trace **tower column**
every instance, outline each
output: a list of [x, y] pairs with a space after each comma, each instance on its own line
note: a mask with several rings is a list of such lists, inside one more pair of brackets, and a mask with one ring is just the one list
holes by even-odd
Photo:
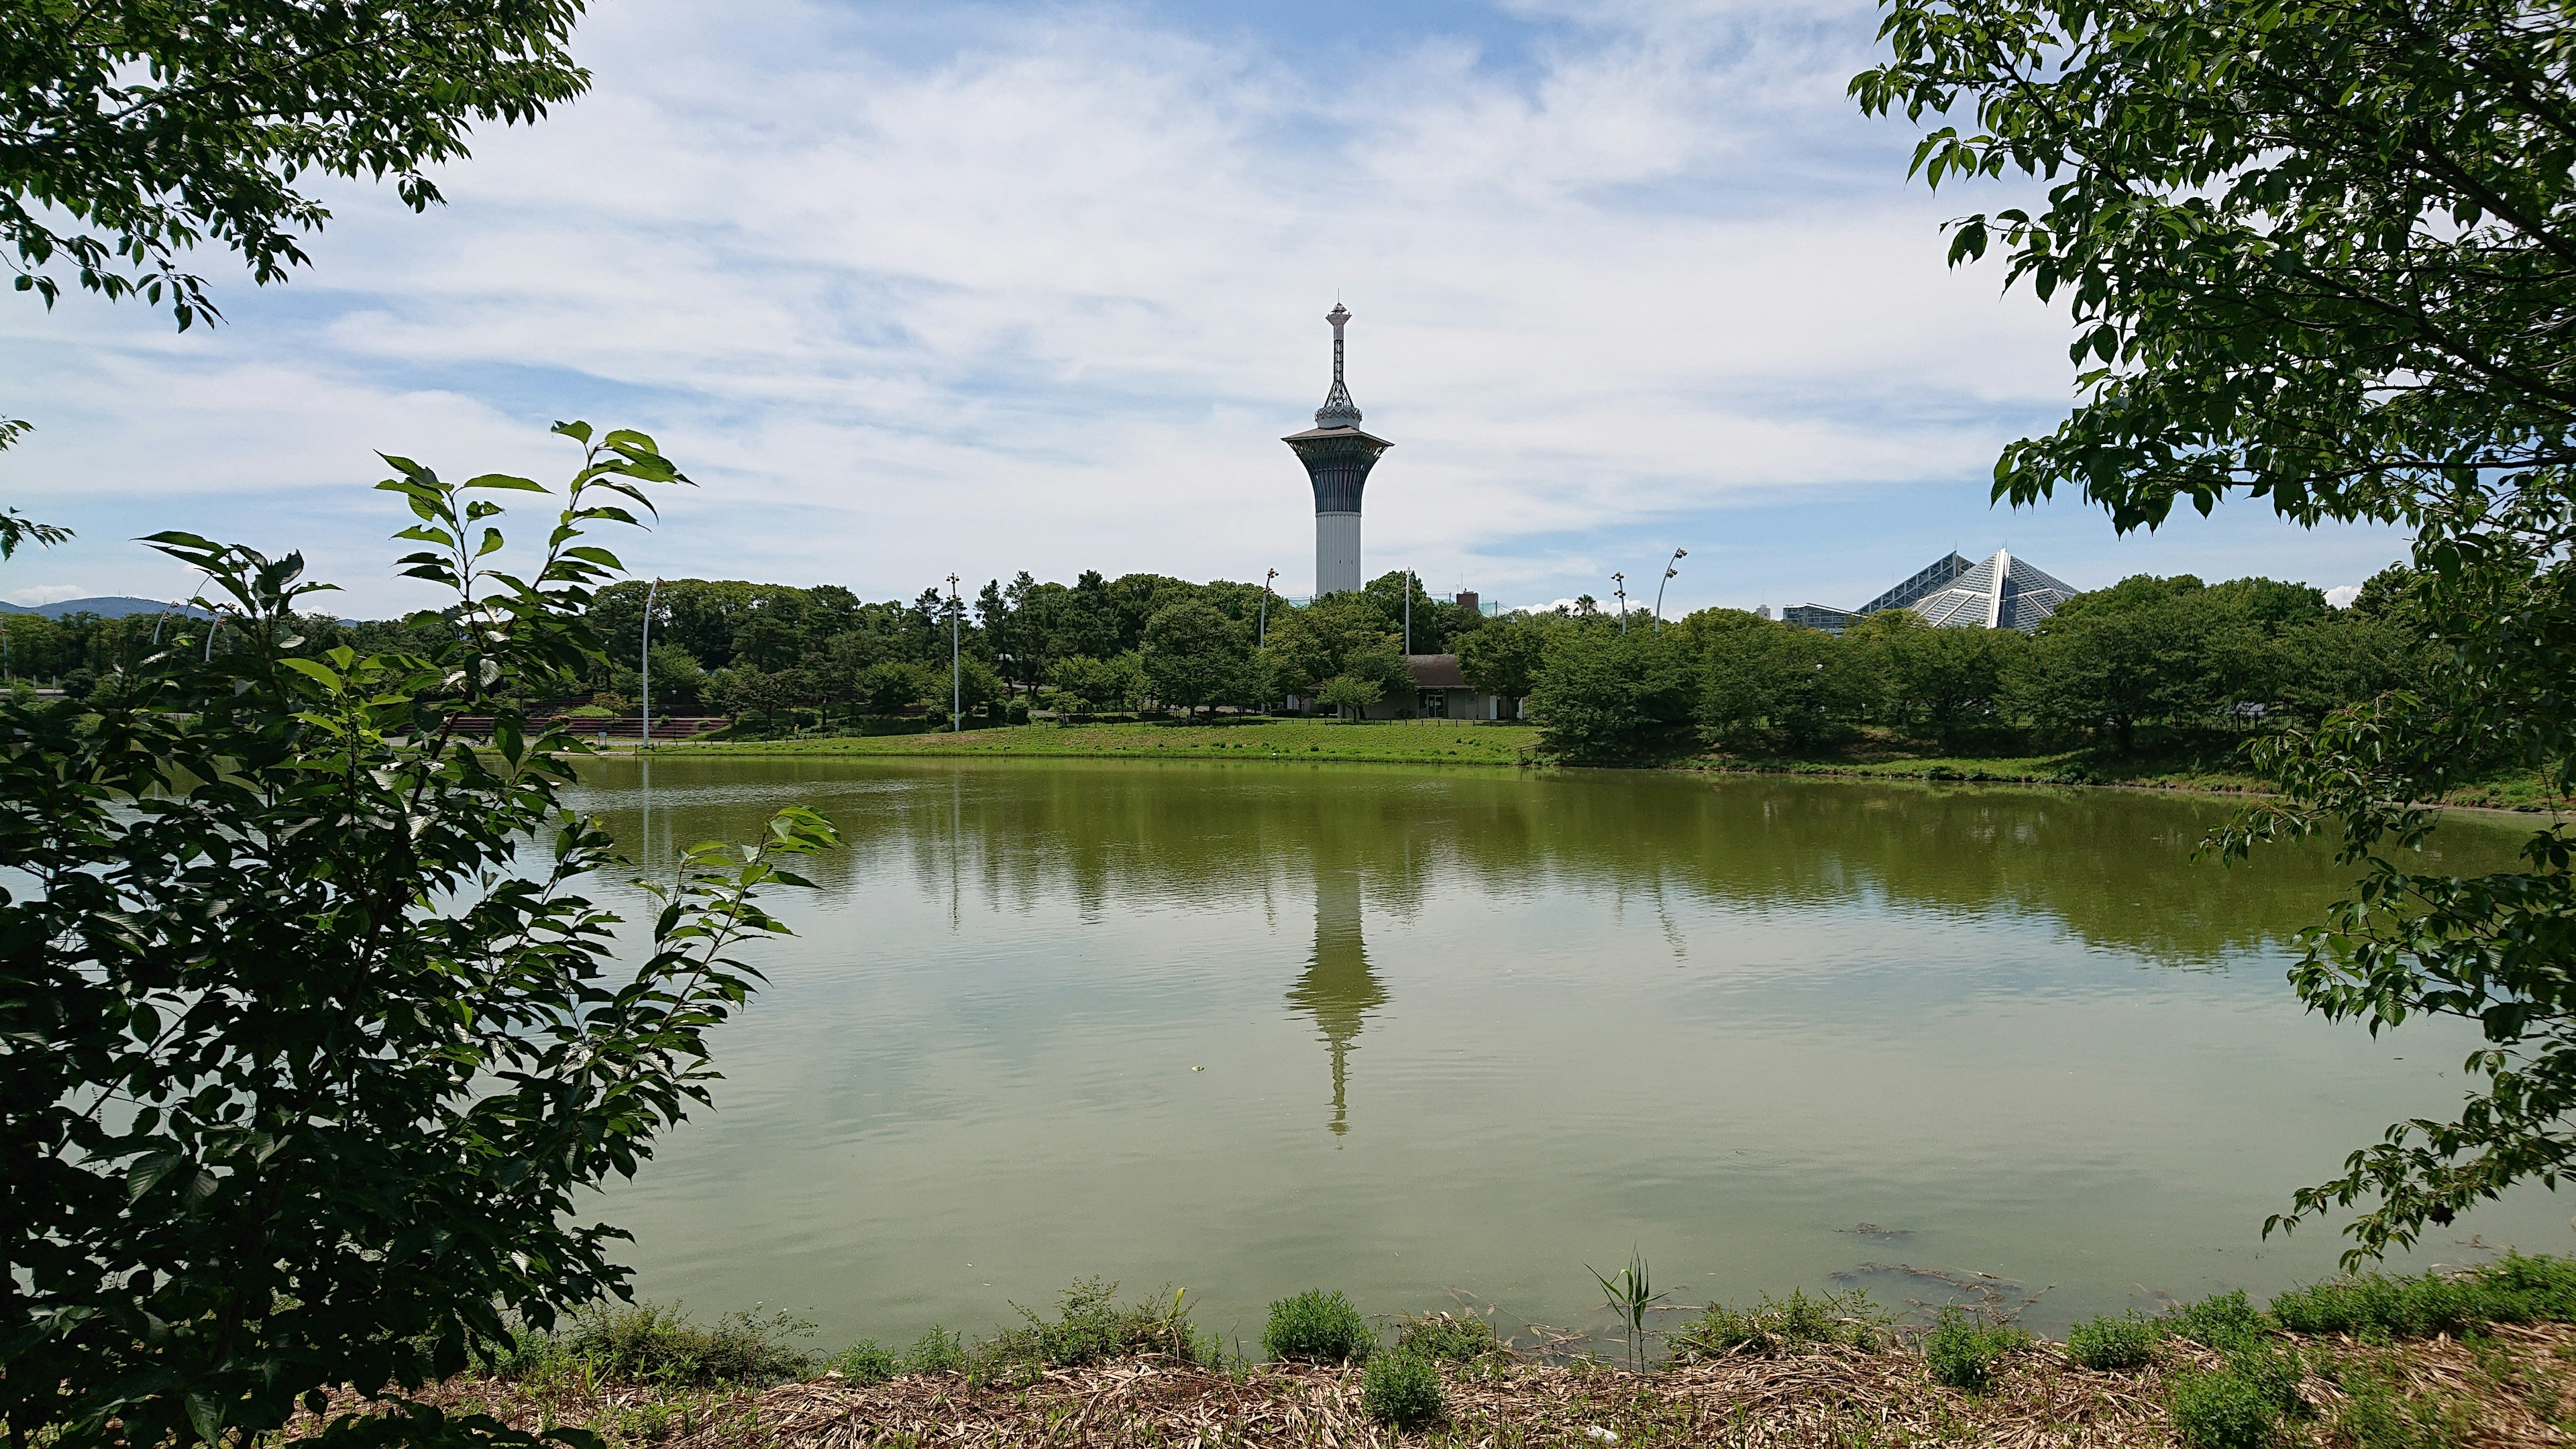
[[1376, 459], [1392, 444], [1360, 430], [1361, 414], [1349, 395], [1344, 375], [1345, 327], [1351, 316], [1338, 302], [1326, 318], [1334, 333], [1333, 379], [1324, 405], [1315, 414], [1315, 428], [1284, 438], [1308, 471], [1316, 507], [1316, 595], [1359, 589], [1363, 575], [1360, 525], [1362, 492]]

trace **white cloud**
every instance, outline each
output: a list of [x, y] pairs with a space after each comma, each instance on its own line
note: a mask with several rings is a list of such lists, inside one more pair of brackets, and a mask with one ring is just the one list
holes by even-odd
[[[531, 131], [488, 132], [442, 183], [453, 205], [417, 218], [372, 189], [342, 194], [316, 270], [280, 299], [235, 291], [235, 324], [173, 339], [137, 309], [0, 314], [13, 348], [46, 364], [19, 410], [45, 424], [13, 472], [30, 498], [268, 491], [373, 480], [377, 446], [452, 468], [563, 471], [543, 423], [563, 413], [647, 426], [705, 483], [629, 561], [668, 572], [745, 574], [906, 594], [928, 573], [1152, 569], [1198, 576], [1302, 575], [1310, 508], [1280, 436], [1321, 399], [1329, 350], [1320, 314], [1338, 292], [1353, 309], [1351, 382], [1372, 427], [1397, 441], [1370, 490], [1368, 549], [1437, 577], [1549, 593], [1608, 567], [1582, 538], [1659, 516], [1824, 487], [1977, 475], [2002, 441], [2064, 399], [2060, 327], [2043, 308], [1943, 266], [1936, 223], [1961, 205], [1904, 185], [1902, 126], [1858, 121], [1840, 91], [1869, 48], [1869, 9], [1641, 3], [1584, 12], [1500, 66], [1475, 34], [1417, 39], [1327, 66], [1249, 35], [1186, 35], [1117, 9], [962, 12], [936, 44], [903, 12], [907, 51], [844, 11], [803, 4], [711, 8], [661, 0], [597, 12], [581, 38], [599, 90]], [[323, 572], [365, 579], [378, 564], [322, 550]]]
[[86, 596], [89, 591], [78, 585], [61, 584], [57, 585], [32, 585], [13, 588], [6, 596], [8, 602], [27, 607], [33, 607]]
[[2362, 586], [2355, 584], [2333, 586], [2324, 590], [2325, 601], [2331, 607], [2339, 609], [2350, 607], [2357, 598]]

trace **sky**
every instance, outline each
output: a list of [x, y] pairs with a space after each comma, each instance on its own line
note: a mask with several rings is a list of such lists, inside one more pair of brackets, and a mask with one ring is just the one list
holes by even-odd
[[575, 37], [594, 89], [535, 126], [478, 130], [472, 156], [435, 173], [449, 203], [418, 216], [373, 184], [320, 187], [335, 216], [290, 284], [257, 289], [227, 256], [200, 254], [226, 320], [184, 332], [140, 303], [0, 301], [1, 409], [38, 429], [0, 459], [6, 500], [80, 536], [0, 565], [0, 597], [23, 605], [97, 594], [184, 597], [192, 576], [132, 541], [167, 527], [305, 556], [346, 616], [384, 616], [437, 601], [392, 571], [395, 499], [369, 490], [393, 452], [459, 477], [500, 470], [557, 482], [576, 465], [556, 418], [646, 430], [699, 486], [668, 491], [651, 533], [605, 539], [637, 574], [843, 585], [868, 598], [909, 598], [939, 580], [1150, 572], [1312, 589], [1312, 495], [1281, 436], [1308, 426], [1330, 380], [1329, 307], [1351, 309], [1349, 383], [1370, 431], [1393, 441], [1365, 496], [1364, 566], [1517, 606], [1628, 588], [1643, 607], [1671, 550], [1686, 549], [1663, 609], [1860, 603], [1947, 552], [2011, 551], [2080, 588], [2141, 572], [2282, 578], [2346, 589], [2405, 551], [2386, 529], [2296, 530], [2250, 502], [2125, 538], [2078, 501], [2018, 511], [1987, 502], [1998, 449], [2056, 424], [2073, 398], [2065, 315], [2002, 286], [2001, 267], [1946, 268], [1942, 222], [2025, 194], [2002, 182], [1928, 190], [1905, 176], [1915, 130], [1856, 112], [1844, 86], [1873, 59], [1875, 7], [1849, 0], [1424, 0], [1077, 4], [606, 0]]

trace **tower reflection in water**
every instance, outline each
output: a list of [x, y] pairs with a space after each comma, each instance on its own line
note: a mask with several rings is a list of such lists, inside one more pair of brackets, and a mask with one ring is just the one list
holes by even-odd
[[1330, 1051], [1332, 1105], [1331, 1132], [1342, 1135], [1348, 1131], [1346, 1089], [1348, 1056], [1367, 1016], [1386, 1003], [1387, 994], [1371, 971], [1362, 934], [1360, 874], [1354, 870], [1325, 868], [1317, 873], [1314, 948], [1306, 970], [1285, 998], [1294, 1009], [1313, 1016]]

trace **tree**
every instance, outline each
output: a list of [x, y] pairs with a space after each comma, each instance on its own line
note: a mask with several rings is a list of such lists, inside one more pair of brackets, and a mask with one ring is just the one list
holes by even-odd
[[2140, 723], [2200, 718], [2222, 703], [2212, 681], [2209, 611], [2197, 606], [2205, 586], [2189, 575], [2167, 578], [2139, 575], [2072, 599], [2041, 624], [2015, 689], [2023, 704], [2042, 723], [2069, 730], [2109, 729], [2121, 753], [2133, 751]]
[[1549, 639], [1562, 622], [1553, 614], [1510, 614], [1465, 634], [1456, 645], [1462, 674], [1474, 688], [1508, 698], [1525, 698], [1533, 687]]
[[889, 717], [931, 699], [939, 682], [924, 665], [908, 661], [887, 661], [869, 666], [858, 674], [855, 684], [860, 704], [867, 714]]
[[1861, 621], [1844, 635], [1844, 646], [1874, 654], [1874, 672], [1886, 717], [1892, 724], [1927, 733], [1947, 747], [1955, 744], [1969, 731], [1999, 722], [2006, 685], [2028, 640], [2016, 630], [1930, 627], [1908, 608], [1883, 610]]
[[170, 308], [180, 326], [218, 315], [201, 278], [183, 269], [182, 253], [210, 241], [238, 254], [259, 285], [280, 281], [308, 259], [297, 238], [326, 223], [331, 213], [299, 183], [312, 176], [393, 178], [400, 198], [417, 212], [443, 199], [426, 169], [465, 156], [472, 121], [530, 122], [586, 90], [589, 78], [564, 51], [582, 0], [100, 0], [30, 0], [0, 13], [0, 227], [21, 289], [53, 303], [61, 287], [51, 265], [66, 262], [81, 286], [112, 298], [135, 294]]
[[[301, 561], [169, 532], [150, 542], [208, 577], [226, 648], [203, 648], [210, 621], [192, 620], [105, 706], [0, 701], [0, 865], [13, 881], [0, 913], [0, 1241], [0, 1412], [13, 1442], [81, 1446], [250, 1443], [334, 1385], [395, 1395], [465, 1368], [470, 1347], [550, 1324], [561, 1309], [628, 1289], [608, 1255], [618, 1230], [575, 1218], [590, 1189], [650, 1156], [654, 1135], [708, 1095], [707, 1032], [730, 1016], [758, 979], [733, 953], [742, 941], [784, 930], [753, 899], [788, 857], [830, 843], [818, 816], [784, 812], [761, 848], [696, 847], [666, 881], [643, 961], [619, 968], [614, 914], [577, 892], [582, 878], [616, 865], [610, 838], [557, 803], [582, 743], [557, 724], [535, 733], [514, 700], [562, 692], [603, 658], [583, 614], [616, 559], [583, 535], [679, 474], [643, 434], [558, 425], [585, 453], [540, 555], [503, 574], [496, 492], [546, 492], [531, 480], [488, 474], [458, 485], [399, 457], [386, 484], [417, 516], [402, 570], [455, 596], [428, 652], [303, 651]], [[396, 1420], [413, 1437], [532, 1439], [415, 1405]], [[466, 716], [491, 717], [489, 744], [459, 733]]]
[[1144, 628], [1142, 646], [1144, 671], [1149, 691], [1162, 704], [1190, 710], [1220, 702], [1238, 702], [1252, 693], [1248, 632], [1209, 605], [1189, 600], [1169, 605], [1153, 615]]
[[1530, 699], [1541, 728], [1541, 747], [1550, 753], [1577, 760], [1608, 761], [1648, 758], [1671, 750], [1686, 739], [1699, 677], [1693, 652], [1682, 634], [1637, 629], [1626, 633], [1596, 627], [1567, 630], [1550, 646]]
[[2390, 691], [2258, 744], [2256, 758], [2287, 794], [2244, 815], [2217, 843], [2232, 856], [2274, 838], [2330, 833], [2362, 880], [2308, 938], [2292, 979], [2311, 1009], [2379, 1030], [2420, 1012], [2476, 1020], [2487, 1040], [2467, 1064], [2483, 1080], [2454, 1119], [2400, 1122], [2266, 1229], [2362, 1204], [2347, 1261], [2402, 1245], [2513, 1184], [2576, 1167], [2576, 836], [2555, 823], [2530, 835], [2519, 868], [2465, 879], [2409, 868], [2443, 790], [2498, 762], [2544, 771], [2560, 791], [2576, 788], [2576, 477], [2576, 94], [2568, 67], [2576, 15], [2562, 0], [2227, 0], [2106, 10], [2085, 0], [1894, 0], [1881, 30], [1893, 58], [1852, 83], [1867, 111], [1974, 116], [1974, 133], [1936, 125], [1916, 149], [1927, 180], [2013, 173], [2051, 177], [2044, 207], [1967, 217], [1953, 227], [1953, 262], [2005, 247], [2009, 277], [2071, 304], [2081, 402], [2052, 434], [2011, 444], [1996, 465], [1995, 496], [2024, 504], [2070, 488], [2105, 508], [2119, 529], [2157, 526], [2180, 500], [2206, 512], [2231, 492], [2267, 499], [2286, 518], [2400, 522], [2415, 530], [2407, 603], [2425, 642], [2421, 691]]
[[1323, 684], [1317, 692], [1317, 698], [1320, 703], [1349, 718], [1363, 718], [1367, 709], [1384, 697], [1385, 691], [1381, 683], [1375, 679], [1338, 675]]
[[1363, 595], [1345, 592], [1329, 595], [1304, 608], [1274, 610], [1261, 660], [1264, 693], [1273, 700], [1290, 695], [1313, 696], [1330, 679], [1343, 675], [1378, 682], [1382, 693], [1411, 687], [1398, 636], [1386, 628], [1379, 608]]
[[1822, 632], [1757, 618], [1751, 626], [1717, 630], [1707, 635], [1694, 714], [1702, 734], [1713, 740], [1742, 739], [1763, 728], [1777, 729], [1793, 749], [1820, 743], [1855, 716], [1870, 690], [1859, 664], [1860, 650]]
[[1052, 684], [1072, 701], [1075, 713], [1125, 709], [1146, 689], [1142, 661], [1134, 654], [1121, 654], [1105, 660], [1078, 654], [1057, 661], [1050, 674]]

